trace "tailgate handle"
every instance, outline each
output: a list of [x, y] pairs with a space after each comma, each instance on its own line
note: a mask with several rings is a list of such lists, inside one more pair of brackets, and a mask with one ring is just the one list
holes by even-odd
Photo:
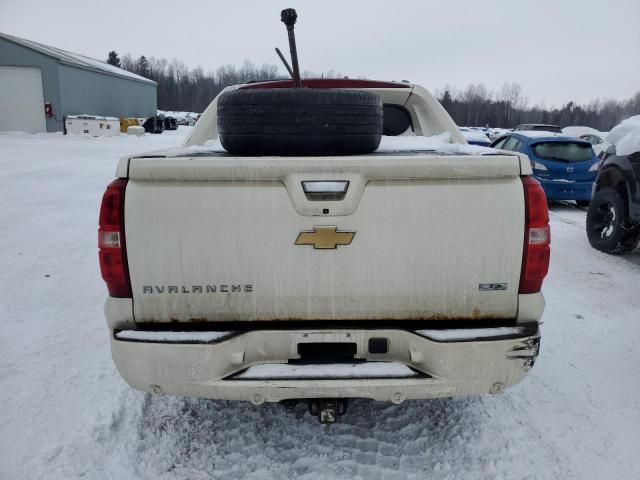
[[345, 198], [349, 185], [349, 181], [344, 180], [336, 181], [324, 181], [326, 180], [318, 181], [302, 181], [302, 188], [308, 200], [316, 201], [320, 200], [341, 200]]

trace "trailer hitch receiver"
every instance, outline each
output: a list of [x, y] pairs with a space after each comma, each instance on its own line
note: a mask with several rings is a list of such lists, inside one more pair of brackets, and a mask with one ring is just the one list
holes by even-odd
[[336, 422], [338, 416], [342, 416], [346, 413], [348, 404], [348, 399], [344, 398], [339, 399], [311, 399], [308, 403], [310, 414], [318, 417], [320, 423], [327, 424], [331, 424]]

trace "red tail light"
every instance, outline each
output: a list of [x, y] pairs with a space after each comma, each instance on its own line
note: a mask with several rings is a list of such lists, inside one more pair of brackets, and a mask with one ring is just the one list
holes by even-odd
[[550, 232], [548, 211], [546, 195], [539, 182], [531, 176], [521, 177], [524, 189], [525, 205], [525, 233], [522, 266], [519, 289], [519, 293], [526, 294], [539, 292], [545, 277], [548, 272], [550, 257]]
[[99, 220], [98, 242], [100, 267], [101, 273], [111, 297], [126, 298], [132, 298], [132, 293], [127, 262], [124, 226], [124, 202], [127, 179], [116, 179], [108, 185], [102, 199]]

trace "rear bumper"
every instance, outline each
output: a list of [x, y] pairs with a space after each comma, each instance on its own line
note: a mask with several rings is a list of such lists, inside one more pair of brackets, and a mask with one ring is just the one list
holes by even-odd
[[[399, 403], [404, 400], [498, 393], [520, 381], [533, 366], [539, 350], [540, 337], [536, 324], [509, 335], [491, 336], [478, 338], [468, 333], [463, 340], [446, 334], [454, 330], [442, 330], [436, 335], [400, 330], [271, 330], [253, 331], [222, 338], [214, 343], [195, 343], [129, 340], [118, 339], [112, 334], [111, 345], [113, 359], [121, 375], [130, 386], [142, 391], [213, 399], [246, 400], [256, 404], [303, 398], [364, 398]], [[419, 375], [411, 378], [392, 378], [262, 379], [243, 380], [233, 376], [254, 365], [279, 364], [298, 358], [298, 343], [333, 343], [355, 343], [357, 350], [354, 358], [371, 362], [399, 362], [415, 370]], [[388, 353], [372, 354], [367, 350], [371, 337], [388, 339]]]
[[590, 200], [592, 197], [592, 191], [593, 181], [579, 182], [563, 182], [544, 180], [536, 177], [540, 182], [544, 190], [548, 200]]

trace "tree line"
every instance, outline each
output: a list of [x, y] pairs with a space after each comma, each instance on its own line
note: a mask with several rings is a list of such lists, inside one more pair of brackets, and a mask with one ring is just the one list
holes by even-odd
[[[107, 63], [158, 82], [157, 96], [158, 108], [162, 110], [175, 111], [189, 111], [201, 113], [218, 94], [226, 87], [234, 84], [285, 78], [276, 64], [265, 64], [257, 66], [247, 60], [239, 67], [230, 64], [222, 66], [212, 72], [205, 72], [202, 67], [190, 68], [183, 63], [175, 59], [171, 61], [142, 56], [135, 58], [128, 54], [119, 57], [114, 50], [108, 54]], [[301, 75], [306, 78], [320, 76], [327, 78], [341, 77], [341, 73], [330, 71], [319, 75], [305, 70]]]
[[529, 106], [528, 98], [524, 96], [520, 84], [506, 82], [498, 91], [492, 91], [482, 84], [471, 84], [462, 91], [450, 86], [436, 90], [436, 96], [458, 125], [475, 126], [487, 126], [503, 128], [512, 128], [521, 123], [541, 123], [558, 125], [562, 127], [573, 125], [588, 126], [601, 131], [608, 131], [622, 120], [631, 116], [640, 114], [640, 90], [629, 100], [621, 101], [610, 99], [597, 99], [585, 104], [580, 104], [570, 101], [560, 107], [547, 108], [543, 105]]
[[[473, 83], [462, 89], [450, 86], [435, 90], [436, 96], [458, 125], [512, 128], [521, 123], [549, 123], [563, 126], [574, 125], [589, 126], [602, 131], [608, 131], [623, 119], [640, 113], [640, 90], [629, 100], [597, 99], [585, 104], [569, 102], [560, 107], [546, 107], [542, 104], [531, 106], [520, 85], [508, 82], [495, 92], [483, 85]], [[276, 64], [265, 64], [257, 66], [247, 60], [239, 67], [225, 64], [214, 71], [206, 72], [201, 67], [189, 68], [183, 62], [142, 56], [135, 58], [128, 54], [119, 57], [114, 50], [108, 53], [108, 63], [158, 82], [158, 109], [165, 110], [202, 112], [216, 95], [229, 85], [285, 77]], [[342, 73], [331, 71], [319, 74], [305, 70], [303, 77], [343, 78]]]
[[226, 87], [234, 84], [272, 79], [278, 76], [278, 69], [276, 65], [266, 64], [258, 67], [246, 60], [240, 68], [233, 65], [225, 65], [220, 67], [214, 72], [205, 72], [202, 67], [190, 68], [183, 63], [175, 59], [171, 61], [142, 56], [134, 58], [128, 54], [119, 57], [113, 50], [109, 55], [107, 62], [122, 69], [135, 73], [158, 83], [157, 92], [158, 108], [162, 110], [177, 111], [189, 111], [201, 113], [216, 96]]

